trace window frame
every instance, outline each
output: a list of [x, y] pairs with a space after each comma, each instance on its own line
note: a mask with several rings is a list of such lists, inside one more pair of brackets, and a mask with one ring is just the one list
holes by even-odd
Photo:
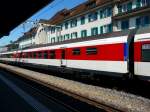
[[122, 30], [126, 30], [129, 29], [130, 25], [129, 19], [121, 21], [121, 28]]
[[[86, 50], [86, 55], [97, 55], [98, 53], [98, 48], [95, 46], [90, 46], [92, 47], [87, 47]], [[94, 50], [95, 48], [95, 52]]]
[[69, 23], [67, 22], [66, 21], [64, 25], [66, 30], [69, 28]]
[[91, 28], [91, 36], [99, 35], [98, 34], [98, 27], [95, 27]]
[[77, 56], [81, 55], [81, 48], [73, 48], [72, 51], [72, 55]]
[[81, 30], [81, 36], [82, 38], [87, 37], [87, 30]]
[[85, 23], [85, 16], [82, 16], [81, 19], [81, 25], [84, 25]]
[[98, 12], [93, 12], [95, 13], [90, 13], [88, 16], [88, 22], [93, 22], [97, 20], [98, 18]]
[[[143, 59], [143, 53], [145, 51], [146, 50], [147, 50], [149, 51], [150, 54], [150, 41], [149, 43], [142, 43], [141, 50], [141, 61], [144, 62], [150, 62], [150, 56], [148, 60], [147, 59]], [[143, 47], [145, 45], [148, 44], [149, 46], [149, 48], [147, 49], [148, 48], [144, 49], [144, 51], [143, 51]]]
[[70, 23], [71, 23], [71, 28], [78, 26], [77, 25], [77, 19], [72, 19]]
[[49, 52], [50, 59], [56, 59], [56, 50], [50, 50], [50, 54]]
[[[47, 51], [43, 51], [43, 59], [48, 59], [48, 56], [49, 52]], [[46, 53], [46, 57], [45, 55]]]
[[37, 51], [34, 51], [33, 54], [33, 58], [36, 59], [37, 57]]

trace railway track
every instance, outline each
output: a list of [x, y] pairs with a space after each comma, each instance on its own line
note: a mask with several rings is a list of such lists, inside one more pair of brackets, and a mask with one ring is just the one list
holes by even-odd
[[[69, 97], [64, 94], [61, 93], [57, 91], [55, 91], [39, 84], [29, 80], [23, 78], [19, 76], [15, 76], [17, 75], [13, 73], [14, 76], [10, 78], [16, 81], [14, 82], [17, 83], [19, 84], [16, 85], [22, 85], [22, 82], [24, 86], [27, 86], [24, 88], [32, 88], [32, 90], [36, 90], [33, 92], [35, 92], [42, 95], [43, 96], [48, 100], [58, 104], [64, 107], [69, 111], [66, 112], [80, 112], [84, 111], [89, 112], [102, 112], [106, 111], [106, 110], [97, 108], [94, 106], [90, 105], [87, 103], [82, 102], [71, 97]], [[63, 101], [60, 97], [57, 96], [65, 97], [63, 99], [65, 99], [66, 96], [68, 100], [68, 97], [71, 102], [72, 100], [72, 104], [70, 104], [64, 100]], [[12, 76], [12, 72], [4, 71], [5, 70], [1, 71], [2, 73], [6, 75], [6, 74], [10, 76], [10, 73]], [[110, 108], [108, 108], [107, 107], [107, 111], [110, 112], [115, 111]], [[74, 107], [72, 106], [76, 105], [76, 107]], [[18, 79], [19, 79], [19, 83], [18, 83]], [[22, 86], [21, 88], [23, 88]], [[75, 97], [77, 97], [76, 95]], [[106, 109], [106, 107], [104, 108]], [[50, 94], [51, 93], [53, 94]]]
[[[89, 86], [72, 81], [67, 81], [69, 80], [57, 78], [53, 76], [44, 76], [44, 74], [33, 72], [32, 72], [28, 70], [17, 68], [19, 67], [6, 66], [2, 64], [0, 66], [3, 68], [27, 79], [31, 80], [47, 87], [54, 90], [64, 94], [72, 97], [83, 102], [85, 102], [96, 107], [109, 112], [116, 111], [114, 112], [121, 111], [138, 111], [149, 112], [150, 101], [148, 99], [140, 98], [142, 97], [137, 97], [133, 95], [123, 94], [125, 93], [120, 93], [115, 91], [112, 93], [109, 92], [114, 90], [111, 90], [104, 89], [97, 87]], [[140, 105], [141, 107], [141, 103], [139, 102], [142, 102], [142, 108], [139, 108]], [[113, 101], [108, 101], [111, 99]], [[81, 85], [80, 86], [80, 87], [77, 86]], [[114, 101], [116, 102], [111, 102]], [[30, 72], [30, 76], [29, 74]], [[54, 79], [54, 83], [53, 81]], [[73, 86], [70, 86], [71, 85]], [[68, 86], [70, 87], [67, 87]]]
[[[90, 80], [93, 78], [85, 76], [84, 77], [80, 77], [80, 75], [76, 76], [74, 75], [76, 74], [71, 74], [61, 73], [61, 76], [59, 72], [54, 72], [47, 70], [47, 71], [42, 69], [38, 69], [26, 66], [23, 66], [21, 67], [27, 69], [38, 72], [52, 75], [63, 78], [71, 80], [80, 82], [91, 85], [98, 86], [106, 88], [113, 89], [126, 92], [129, 93], [141, 96], [147, 98], [149, 98], [150, 100], [150, 91], [149, 91], [146, 89], [150, 87], [150, 82], [146, 82], [141, 80], [136, 79], [130, 80], [125, 80], [120, 78], [108, 77], [103, 76], [99, 77], [97, 77], [93, 80]], [[95, 80], [96, 79], [98, 80]]]
[[[34, 98], [36, 98], [37, 102], [39, 102], [42, 106], [46, 107], [45, 108], [41, 108], [39, 104], [38, 103], [34, 103], [30, 98], [31, 101], [29, 102], [32, 102], [32, 105], [32, 106], [34, 110], [32, 110], [33, 112], [36, 111], [40, 112], [42, 111], [47, 112], [51, 112], [51, 111], [55, 112], [59, 111], [66, 112], [79, 112], [79, 111], [69, 105], [68, 105], [64, 103], [58, 99], [51, 96], [47, 94], [40, 90], [39, 86], [35, 85], [36, 84], [32, 82], [28, 83], [26, 83], [30, 81], [23, 80], [23, 78], [17, 76], [13, 77], [11, 72], [7, 72], [3, 70], [0, 70], [1, 75], [2, 79], [9, 81], [7, 82], [12, 81], [9, 83], [13, 83], [10, 85], [13, 85], [15, 83], [16, 88], [18, 88], [22, 91], [28, 94], [29, 95], [30, 95]], [[39, 99], [43, 98], [47, 100], [44, 103]], [[25, 101], [30, 100], [28, 99], [26, 99]], [[48, 105], [53, 105], [49, 107], [48, 106]], [[40, 109], [45, 109], [46, 108], [46, 110], [42, 110]], [[58, 108], [56, 109], [52, 109], [54, 108]], [[44, 104], [46, 103], [47, 105]], [[36, 96], [35, 94], [36, 92]], [[52, 106], [53, 108], [51, 108]], [[28, 105], [28, 102], [27, 103]], [[38, 106], [40, 107], [37, 107]], [[17, 112], [17, 109], [16, 110]]]

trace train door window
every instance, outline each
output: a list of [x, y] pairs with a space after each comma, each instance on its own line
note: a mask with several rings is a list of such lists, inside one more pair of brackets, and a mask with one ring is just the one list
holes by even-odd
[[44, 59], [48, 59], [48, 51], [44, 51]]
[[30, 52], [27, 52], [27, 58], [30, 58]]
[[72, 50], [72, 54], [75, 55], [80, 55], [80, 48], [75, 48]]
[[50, 51], [50, 57], [51, 59], [55, 59], [56, 57], [56, 55], [55, 50], [51, 50], [53, 51]]
[[29, 52], [24, 53], [26, 54], [26, 58], [29, 58], [28, 53]]
[[97, 48], [95, 47], [90, 47], [92, 48], [87, 48], [86, 50], [86, 54], [89, 55], [93, 55], [97, 54]]
[[36, 52], [33, 53], [33, 58], [36, 58]]
[[62, 59], [65, 59], [65, 49], [62, 49], [61, 56]]
[[150, 44], [143, 44], [142, 47], [142, 61], [146, 62], [150, 62]]

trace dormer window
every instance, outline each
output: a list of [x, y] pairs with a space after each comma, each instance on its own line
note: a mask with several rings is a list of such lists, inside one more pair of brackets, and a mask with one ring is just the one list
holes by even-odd
[[93, 1], [89, 1], [87, 4], [88, 9], [89, 8], [93, 8], [96, 7], [96, 1], [94, 0]]

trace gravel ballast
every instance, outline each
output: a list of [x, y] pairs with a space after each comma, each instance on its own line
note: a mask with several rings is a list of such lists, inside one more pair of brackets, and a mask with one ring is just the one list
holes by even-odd
[[132, 112], [150, 112], [150, 99], [149, 99], [131, 94], [123, 92], [110, 89], [89, 85], [74, 81], [65, 79], [58, 77], [45, 74], [36, 72], [29, 70], [17, 67], [4, 64], [0, 64], [0, 68], [2, 68], [13, 72], [18, 74], [19, 75], [27, 78], [32, 80], [36, 80], [41, 82], [47, 85], [51, 85], [55, 87], [60, 88], [64, 90], [69, 91], [76, 94], [84, 97], [88, 97], [88, 99], [105, 104], [109, 105], [117, 109]]

